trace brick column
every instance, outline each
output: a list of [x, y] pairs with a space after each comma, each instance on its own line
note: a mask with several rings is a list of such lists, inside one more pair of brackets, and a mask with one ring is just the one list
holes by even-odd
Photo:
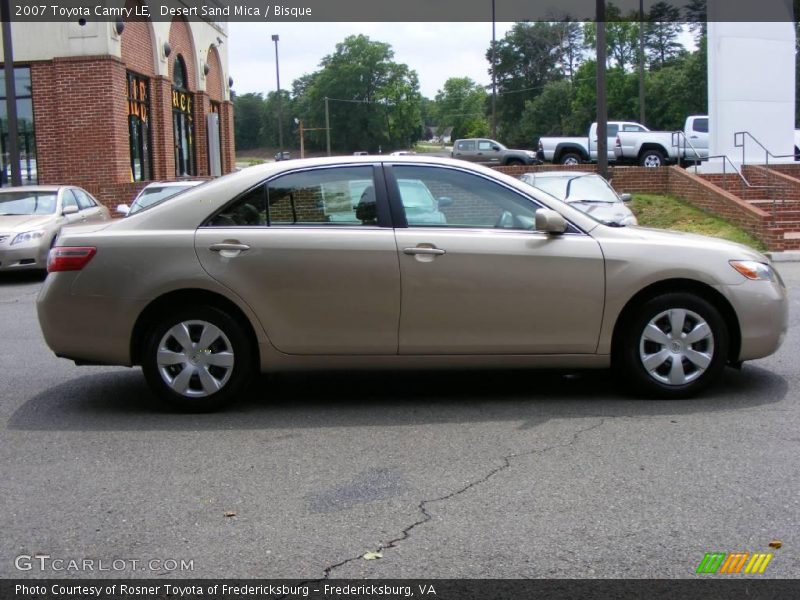
[[209, 174], [208, 161], [208, 149], [207, 132], [206, 115], [210, 110], [210, 101], [208, 96], [205, 92], [199, 91], [194, 94], [193, 116], [194, 122], [194, 129], [196, 169], [196, 174], [200, 176], [206, 176]]
[[225, 101], [220, 104], [220, 116], [219, 118], [220, 124], [222, 173], [225, 174], [235, 171], [234, 121], [233, 110], [233, 104], [229, 101]]
[[166, 77], [156, 77], [151, 80], [151, 140], [153, 156], [153, 179], [159, 180], [164, 179], [171, 179], [175, 177], [175, 165], [174, 142], [172, 119], [172, 84]]

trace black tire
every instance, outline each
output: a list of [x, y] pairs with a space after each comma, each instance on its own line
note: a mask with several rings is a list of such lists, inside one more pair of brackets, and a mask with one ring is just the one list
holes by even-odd
[[524, 161], [520, 159], [514, 158], [510, 159], [506, 162], [507, 167], [508, 166], [512, 166], [523, 165]]
[[583, 163], [583, 159], [578, 153], [572, 152], [567, 152], [562, 154], [559, 160], [560, 164], [564, 165], [579, 164]]
[[[623, 327], [615, 343], [614, 356], [614, 368], [633, 391], [651, 397], [670, 399], [686, 398], [699, 393], [720, 376], [727, 361], [729, 346], [729, 334], [724, 320], [717, 309], [705, 299], [689, 293], [669, 293], [648, 300], [634, 311]], [[673, 340], [673, 323], [683, 325], [681, 332]], [[651, 324], [656, 329], [647, 329]], [[675, 366], [676, 359], [681, 361]]]
[[654, 168], [665, 166], [665, 155], [661, 151], [653, 149], [654, 150], [646, 150], [641, 153], [639, 162], [640, 166]]
[[[151, 390], [161, 399], [173, 407], [185, 412], [207, 412], [216, 410], [235, 401], [247, 386], [256, 370], [255, 353], [242, 325], [224, 311], [210, 306], [189, 306], [176, 311], [160, 319], [147, 333], [143, 348], [142, 369]], [[197, 344], [205, 333], [207, 337], [204, 347], [194, 346], [187, 350], [179, 341], [182, 324], [190, 337], [184, 343]], [[161, 347], [174, 358], [159, 365], [159, 351]]]

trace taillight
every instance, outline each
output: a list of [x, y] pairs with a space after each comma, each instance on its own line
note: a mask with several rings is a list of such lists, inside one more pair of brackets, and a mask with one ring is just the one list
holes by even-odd
[[50, 250], [48, 257], [47, 270], [49, 273], [63, 271], [71, 271], [80, 270], [84, 268], [96, 253], [96, 247], [61, 247], [57, 246]]

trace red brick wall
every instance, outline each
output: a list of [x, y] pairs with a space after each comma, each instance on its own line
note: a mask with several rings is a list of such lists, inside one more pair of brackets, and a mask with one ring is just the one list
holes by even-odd
[[[151, 77], [155, 75], [154, 52], [154, 44], [151, 31], [151, 24], [140, 17], [139, 19], [125, 20], [125, 28], [121, 37], [121, 57], [127, 68], [140, 74]], [[143, 5], [142, 0], [129, 0], [125, 4], [126, 8], [134, 9]]]
[[212, 46], [208, 49], [207, 58], [207, 63], [209, 67], [209, 72], [206, 76], [206, 91], [211, 101], [220, 102], [224, 99], [223, 84], [223, 75], [220, 59], [216, 47]]
[[129, 137], [126, 116], [126, 69], [122, 62], [111, 56], [57, 58], [50, 61], [31, 64], [31, 72], [37, 148], [37, 166], [40, 184], [54, 184], [67, 183], [86, 187], [102, 181], [130, 181]]

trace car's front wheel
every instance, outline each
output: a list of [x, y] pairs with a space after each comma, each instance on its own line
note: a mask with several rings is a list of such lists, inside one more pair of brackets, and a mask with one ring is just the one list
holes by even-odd
[[724, 319], [713, 305], [701, 297], [686, 293], [671, 293], [659, 296], [645, 302], [636, 310], [621, 334], [616, 361], [628, 381], [635, 390], [649, 396], [664, 398], [681, 398], [695, 395], [719, 377], [726, 363], [729, 345], [729, 335]]
[[175, 407], [188, 412], [205, 412], [217, 409], [232, 402], [243, 391], [253, 374], [253, 356], [247, 336], [241, 325], [224, 311], [208, 306], [195, 306], [182, 309], [162, 318], [150, 330], [145, 341], [142, 363], [143, 372], [150, 387], [160, 398]]

